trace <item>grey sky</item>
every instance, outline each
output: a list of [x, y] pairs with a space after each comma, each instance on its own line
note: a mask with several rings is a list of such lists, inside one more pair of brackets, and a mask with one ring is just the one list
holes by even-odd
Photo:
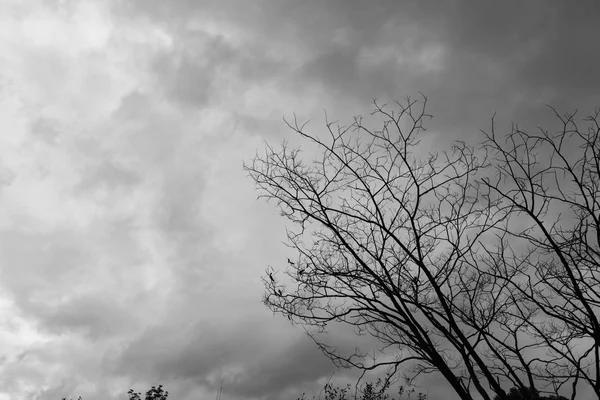
[[[373, 97], [385, 102], [421, 92], [429, 96], [433, 119], [427, 126], [438, 144], [456, 139], [475, 140], [495, 111], [505, 131], [513, 120], [527, 127], [554, 125], [546, 103], [568, 112], [578, 107], [584, 115], [600, 104], [599, 4], [595, 1], [456, 1], [254, 0], [250, 1], [134, 0], [127, 1], [7, 0], [0, 3], [0, 198], [0, 399], [51, 399], [79, 395], [87, 399], [124, 399], [129, 386], [143, 391], [150, 384], [164, 383], [177, 400], [213, 398], [223, 378], [227, 399], [282, 399], [319, 389], [334, 370], [298, 328], [290, 327], [285, 318], [275, 318], [260, 303], [262, 292], [261, 275], [268, 264], [282, 269], [289, 254], [283, 245], [284, 223], [273, 206], [255, 201], [256, 193], [240, 167], [266, 140], [277, 143], [290, 136], [280, 117], [294, 113], [313, 120], [311, 128], [321, 129], [324, 108], [332, 119], [347, 121], [355, 114], [369, 112]], [[438, 381], [428, 379], [433, 400], [445, 390]]]

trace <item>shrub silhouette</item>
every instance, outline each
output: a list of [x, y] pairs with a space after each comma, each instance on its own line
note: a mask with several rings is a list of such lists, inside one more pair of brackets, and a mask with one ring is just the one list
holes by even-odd
[[[427, 400], [427, 395], [423, 393], [417, 393], [414, 388], [408, 390], [405, 386], [400, 386], [398, 393], [398, 398], [391, 397], [387, 392], [390, 387], [390, 383], [379, 378], [376, 383], [370, 382], [365, 383], [356, 393], [349, 384], [343, 387], [338, 386], [328, 383], [324, 386], [324, 400], [402, 400], [402, 398], [420, 400]], [[308, 400], [305, 393], [296, 400]], [[317, 399], [314, 395], [311, 400]]]
[[[157, 386], [159, 387], [153, 386], [146, 392], [144, 398], [140, 392], [136, 392], [132, 389], [128, 390], [129, 400], [167, 400], [169, 393], [163, 389], [163, 385]], [[82, 396], [78, 396], [77, 400], [82, 400]], [[64, 396], [61, 400], [67, 400]]]
[[158, 387], [152, 386], [146, 393], [144, 398], [141, 397], [141, 393], [133, 391], [133, 389], [128, 390], [129, 400], [167, 400], [169, 393], [163, 390], [163, 385], [159, 385]]
[[[548, 396], [540, 396], [538, 392], [527, 389], [520, 391], [518, 388], [514, 387], [509, 390], [506, 399], [509, 400], [567, 400], [567, 398], [563, 396], [552, 395]], [[495, 396], [493, 400], [500, 400], [500, 396]]]

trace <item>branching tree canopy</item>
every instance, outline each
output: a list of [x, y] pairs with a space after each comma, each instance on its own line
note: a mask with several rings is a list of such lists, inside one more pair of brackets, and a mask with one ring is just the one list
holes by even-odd
[[[288, 222], [288, 241], [299, 257], [287, 262], [286, 277], [267, 269], [264, 303], [272, 310], [303, 326], [324, 352], [340, 366], [369, 370], [387, 366], [392, 374], [401, 369], [415, 374], [440, 372], [461, 399], [507, 399], [565, 395], [572, 400], [584, 390], [600, 399], [600, 110], [580, 121], [575, 114], [562, 115], [551, 108], [561, 129], [525, 132], [515, 125], [508, 135], [498, 135], [493, 122], [477, 147], [456, 141], [448, 151], [428, 153], [420, 141], [427, 135], [423, 126], [428, 118], [426, 98], [408, 99], [390, 106], [375, 103], [369, 125], [359, 116], [348, 127], [326, 122], [326, 135], [312, 134], [298, 120], [287, 124], [301, 139], [320, 149], [317, 158], [307, 160], [299, 147], [266, 145], [266, 151], [243, 166], [257, 186], [261, 198], [274, 201]], [[368, 335], [379, 343], [380, 356], [370, 360], [360, 349], [349, 353], [326, 344], [322, 333], [330, 323], [349, 324], [359, 335]]]

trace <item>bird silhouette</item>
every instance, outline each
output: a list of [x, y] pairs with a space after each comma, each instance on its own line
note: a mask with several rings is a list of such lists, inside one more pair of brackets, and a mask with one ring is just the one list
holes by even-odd
[[301, 269], [298, 271], [299, 275], [303, 275], [305, 271], [304, 269]]
[[272, 282], [274, 283], [275, 281], [273, 276], [272, 273], [269, 273], [269, 277], [271, 281]]
[[280, 296], [283, 296], [283, 293], [281, 289], [278, 290]]
[[289, 257], [287, 260], [288, 264], [291, 264], [289, 265], [294, 266], [295, 265], [294, 262], [293, 263]]

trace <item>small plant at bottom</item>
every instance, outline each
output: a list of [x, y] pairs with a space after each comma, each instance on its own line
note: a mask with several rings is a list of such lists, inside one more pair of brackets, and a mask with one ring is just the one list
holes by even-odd
[[[377, 383], [369, 382], [365, 383], [359, 391], [355, 395], [352, 392], [350, 383], [344, 387], [336, 386], [330, 383], [327, 383], [324, 388], [324, 400], [396, 400], [386, 393], [390, 386], [389, 382], [378, 379]], [[412, 395], [416, 395], [415, 400], [427, 400], [427, 395], [423, 393], [416, 393], [415, 388], [408, 390], [403, 386], [400, 386], [398, 394], [400, 395], [399, 400], [403, 399], [403, 395], [407, 394], [405, 399], [410, 400]], [[306, 393], [302, 393], [301, 397], [297, 398], [297, 400], [310, 400], [306, 397]], [[314, 395], [311, 400], [318, 400]]]
[[169, 394], [168, 391], [164, 391], [162, 385], [157, 386], [152, 386], [146, 393], [143, 399], [140, 392], [136, 392], [132, 389], [128, 390], [129, 400], [167, 400]]

